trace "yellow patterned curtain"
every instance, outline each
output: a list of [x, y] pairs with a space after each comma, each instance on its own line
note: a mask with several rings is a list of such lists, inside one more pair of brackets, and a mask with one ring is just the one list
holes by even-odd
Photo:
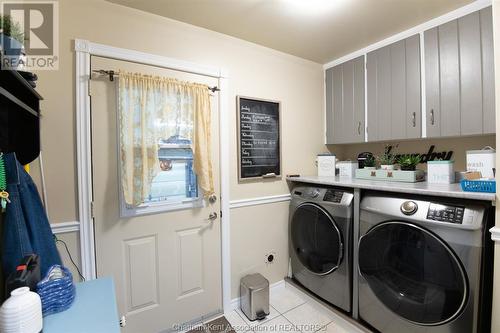
[[209, 91], [206, 85], [181, 81], [173, 79], [119, 71], [119, 113], [120, 133], [121, 179], [126, 205], [137, 206], [143, 203], [150, 193], [152, 180], [160, 170], [158, 155], [160, 140], [177, 135], [191, 140], [193, 153], [193, 168], [198, 180], [198, 184], [206, 197], [214, 193], [211, 146], [211, 103]]

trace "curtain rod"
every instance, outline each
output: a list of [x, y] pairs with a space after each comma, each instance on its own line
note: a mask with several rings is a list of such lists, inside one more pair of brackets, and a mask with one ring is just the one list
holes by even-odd
[[[117, 76], [119, 76], [119, 74], [112, 70], [104, 70], [100, 69], [102, 70], [93, 70], [92, 72], [102, 75], [106, 75], [108, 76], [110, 81], [114, 81], [114, 77]], [[220, 91], [220, 89], [216, 86], [212, 87], [208, 87], [208, 89], [214, 93], [217, 91]]]

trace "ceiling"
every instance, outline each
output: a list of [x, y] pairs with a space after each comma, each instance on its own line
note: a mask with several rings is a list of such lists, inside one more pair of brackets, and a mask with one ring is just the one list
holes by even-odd
[[252, 42], [323, 64], [435, 17], [474, 1], [472, 0], [107, 0], [112, 2], [188, 23]]

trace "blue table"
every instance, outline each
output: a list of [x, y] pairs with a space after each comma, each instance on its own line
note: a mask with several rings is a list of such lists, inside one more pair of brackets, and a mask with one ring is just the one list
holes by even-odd
[[44, 317], [43, 322], [43, 333], [119, 333], [120, 331], [113, 280], [110, 278], [101, 278], [76, 284], [76, 297], [74, 302], [71, 307], [66, 311]]

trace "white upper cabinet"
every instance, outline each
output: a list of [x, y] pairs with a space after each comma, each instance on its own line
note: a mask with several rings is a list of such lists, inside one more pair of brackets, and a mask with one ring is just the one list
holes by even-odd
[[417, 138], [421, 137], [421, 89], [420, 56], [420, 42], [419, 35], [415, 35], [408, 38], [368, 53], [366, 66], [367, 74], [367, 141], [377, 141], [384, 140]]
[[426, 122], [427, 137], [435, 137], [486, 134], [495, 132], [493, 60], [491, 7], [472, 13], [424, 32], [425, 52]]
[[[495, 133], [495, 102], [494, 85], [492, 12], [490, 6], [430, 29], [422, 28], [414, 35], [374, 50], [372, 46], [364, 55], [337, 65], [326, 70], [326, 114], [327, 144], [350, 143], [368, 141], [400, 140], [427, 137], [443, 137], [488, 134]], [[425, 101], [425, 108], [421, 107]], [[422, 88], [425, 92], [424, 99]]]
[[365, 142], [365, 75], [364, 56], [362, 56], [326, 70], [326, 111], [327, 131], [326, 135], [328, 144], [350, 143]]

